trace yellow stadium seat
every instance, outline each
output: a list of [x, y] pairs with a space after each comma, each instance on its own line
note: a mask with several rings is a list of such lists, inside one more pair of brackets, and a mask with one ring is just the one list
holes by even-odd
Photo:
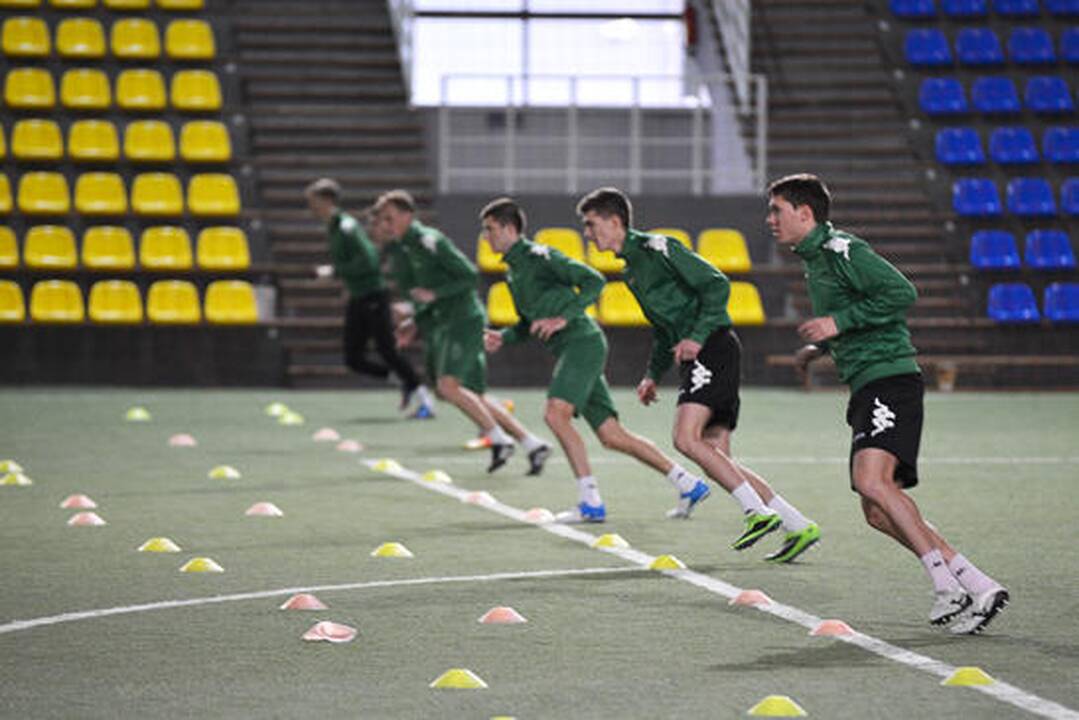
[[209, 24], [202, 20], [186, 19], [170, 21], [166, 28], [165, 39], [166, 54], [172, 59], [187, 60], [209, 60], [215, 57], [215, 44], [213, 32]]
[[160, 40], [157, 27], [152, 21], [141, 18], [126, 18], [114, 22], [111, 29], [111, 45], [113, 55], [120, 59], [127, 60], [140, 60], [155, 59], [160, 56]]
[[5, 214], [10, 213], [13, 206], [11, 188], [10, 183], [5, 173], [0, 173], [0, 213]]
[[220, 110], [222, 103], [222, 97], [220, 85], [217, 77], [213, 72], [205, 70], [182, 70], [173, 74], [171, 82], [171, 102], [173, 107], [179, 110], [201, 112]]
[[140, 241], [140, 264], [144, 269], [156, 271], [177, 270], [189, 270], [192, 266], [192, 255], [190, 239], [187, 231], [180, 227], [166, 226], [149, 227], [143, 232]]
[[150, 216], [178, 216], [182, 214], [184, 208], [182, 191], [178, 178], [170, 173], [155, 172], [139, 174], [134, 179], [131, 191], [131, 201], [134, 212], [139, 215]]
[[61, 84], [61, 99], [64, 106], [71, 109], [88, 110], [98, 110], [107, 109], [111, 104], [111, 91], [107, 77], [102, 70], [87, 68], [79, 68], [66, 71], [62, 77]]
[[6, 145], [5, 138], [2, 125], [0, 125], [0, 159], [6, 158]]
[[183, 159], [189, 162], [214, 162], [219, 163], [228, 162], [231, 158], [231, 144], [228, 132], [224, 124], [216, 121], [189, 121], [182, 126], [180, 137], [180, 154]]
[[554, 247], [573, 260], [584, 261], [584, 251], [581, 237], [577, 230], [570, 228], [544, 228], [536, 233], [534, 242]]
[[146, 307], [148, 317], [151, 322], [165, 324], [194, 324], [201, 321], [201, 312], [197, 290], [193, 284], [187, 281], [173, 280], [156, 281], [151, 285], [147, 294]]
[[745, 238], [739, 230], [723, 228], [710, 228], [701, 232], [698, 238], [698, 254], [720, 270], [726, 272], [750, 272], [752, 265]]
[[502, 258], [502, 254], [495, 252], [486, 238], [481, 234], [477, 241], [477, 252], [476, 259], [478, 268], [483, 272], [490, 273], [505, 273], [508, 268]]
[[84, 307], [82, 294], [78, 286], [73, 281], [59, 280], [44, 280], [36, 283], [31, 290], [30, 311], [33, 321], [53, 323], [78, 323], [84, 321]]
[[504, 281], [500, 281], [493, 284], [490, 288], [487, 295], [487, 315], [489, 323], [495, 326], [511, 326], [517, 324], [520, 320], [508, 284]]
[[132, 235], [126, 228], [117, 226], [95, 226], [87, 229], [83, 236], [82, 247], [82, 265], [91, 270], [132, 270], [135, 266], [135, 256]]
[[116, 101], [121, 108], [127, 110], [163, 110], [166, 103], [165, 87], [163, 79], [159, 71], [146, 69], [130, 69], [120, 73], [116, 82]]
[[156, 4], [159, 8], [172, 11], [195, 10], [201, 10], [204, 6], [204, 0], [157, 0]]
[[204, 312], [207, 322], [221, 324], [252, 324], [258, 321], [255, 293], [251, 283], [239, 280], [220, 280], [209, 283], [206, 290]]
[[0, 280], [0, 322], [11, 323], [24, 322], [26, 313], [23, 294], [21, 288], [16, 282], [9, 280]]
[[625, 266], [625, 261], [615, 255], [613, 251], [600, 251], [594, 242], [589, 242], [587, 246], [587, 261], [590, 266], [602, 273], [619, 273], [623, 271]]
[[660, 235], [673, 238], [679, 241], [687, 248], [692, 250], [693, 246], [691, 236], [684, 230], [676, 228], [660, 227], [648, 231], [649, 234]]
[[103, 0], [104, 6], [111, 10], [129, 11], [134, 10], [142, 10], [149, 9], [150, 5], [150, 0]]
[[4, 226], [0, 226], [0, 268], [8, 269], [17, 267], [19, 263], [19, 254], [17, 242], [14, 232], [10, 227]]
[[68, 227], [53, 225], [40, 225], [31, 227], [25, 235], [23, 255], [25, 264], [28, 268], [61, 269], [74, 269], [78, 266], [74, 234]]
[[234, 179], [230, 175], [218, 173], [194, 174], [189, 181], [187, 195], [188, 207], [193, 214], [199, 216], [234, 216], [239, 214], [241, 208], [238, 189]]
[[0, 8], [38, 8], [41, 4], [41, 0], [0, 0]]
[[104, 280], [93, 283], [89, 295], [89, 315], [92, 322], [114, 324], [137, 324], [143, 321], [143, 311], [141, 297], [138, 289], [133, 282], [124, 280]]
[[128, 160], [140, 162], [172, 162], [175, 158], [175, 146], [173, 133], [170, 125], [163, 121], [157, 120], [132, 121], [127, 127], [124, 134], [124, 154]]
[[751, 282], [731, 282], [730, 296], [727, 309], [734, 325], [761, 325], [765, 323], [766, 318], [758, 290]]
[[97, 4], [97, 0], [50, 0], [50, 4], [54, 7], [64, 9], [89, 9], [94, 8]]
[[18, 188], [18, 207], [24, 213], [32, 215], [50, 215], [67, 214], [70, 210], [70, 200], [68, 184], [64, 176], [60, 173], [48, 172], [29, 172], [20, 177]]
[[41, 161], [62, 159], [64, 154], [63, 143], [59, 126], [55, 121], [40, 119], [29, 119], [16, 122], [12, 132], [12, 154], [16, 159]]
[[55, 89], [52, 77], [48, 71], [38, 68], [17, 68], [9, 71], [6, 75], [4, 97], [7, 106], [20, 109], [49, 109], [55, 106]]
[[608, 282], [604, 287], [599, 300], [599, 320], [601, 324], [609, 326], [645, 326], [649, 324], [635, 297], [624, 282], [620, 281]]
[[244, 270], [250, 267], [250, 255], [247, 237], [243, 230], [237, 227], [207, 227], [200, 231], [197, 240], [197, 260], [199, 267], [209, 270]]
[[51, 50], [48, 27], [40, 17], [10, 17], [4, 20], [2, 30], [2, 46], [4, 54], [10, 57], [47, 57]]
[[99, 161], [116, 161], [119, 156], [119, 144], [116, 128], [111, 122], [104, 120], [80, 120], [73, 123], [69, 128], [68, 143], [68, 154], [73, 160], [86, 162]]
[[85, 215], [121, 215], [126, 214], [128, 207], [127, 196], [123, 181], [118, 173], [91, 172], [80, 175], [76, 181], [75, 192], [75, 206], [77, 211]]
[[94, 59], [104, 57], [106, 50], [105, 34], [100, 23], [96, 19], [76, 17], [62, 20], [56, 28], [56, 44], [58, 52], [62, 57], [71, 58], [90, 58]]

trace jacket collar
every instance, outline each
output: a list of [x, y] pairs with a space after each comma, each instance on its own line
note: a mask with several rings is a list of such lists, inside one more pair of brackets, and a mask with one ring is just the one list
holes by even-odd
[[804, 259], [808, 260], [820, 253], [822, 245], [826, 242], [833, 232], [833, 227], [831, 221], [819, 224], [796, 245], [792, 251]]
[[615, 253], [617, 257], [624, 258], [629, 253], [637, 252], [648, 240], [648, 235], [636, 229], [630, 228], [627, 231], [623, 246], [620, 252]]

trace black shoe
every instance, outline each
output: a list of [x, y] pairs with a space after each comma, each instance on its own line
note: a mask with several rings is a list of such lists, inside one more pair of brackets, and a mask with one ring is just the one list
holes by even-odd
[[513, 454], [515, 450], [515, 445], [511, 443], [505, 444], [491, 444], [491, 461], [487, 469], [487, 473], [491, 473], [503, 466]]
[[545, 463], [550, 456], [552, 451], [550, 445], [543, 445], [529, 452], [528, 458], [529, 464], [528, 476], [537, 476], [542, 473]]

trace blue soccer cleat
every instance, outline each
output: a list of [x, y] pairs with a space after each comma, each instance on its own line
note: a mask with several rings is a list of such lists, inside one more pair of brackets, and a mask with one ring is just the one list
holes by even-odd
[[680, 494], [678, 505], [667, 512], [667, 517], [673, 519], [688, 519], [696, 505], [708, 498], [712, 492], [704, 481], [698, 480], [694, 486], [690, 491]]
[[601, 523], [605, 522], [606, 512], [604, 504], [593, 506], [581, 501], [577, 506], [569, 510], [558, 513], [555, 517], [556, 522], [568, 524], [595, 523]]

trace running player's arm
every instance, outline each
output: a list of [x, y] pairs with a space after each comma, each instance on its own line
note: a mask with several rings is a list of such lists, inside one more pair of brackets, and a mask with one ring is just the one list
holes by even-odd
[[867, 245], [859, 243], [850, 245], [850, 262], [838, 261], [837, 267], [845, 280], [863, 297], [847, 307], [831, 313], [839, 333], [849, 330], [879, 326], [903, 319], [906, 311], [917, 299], [916, 289], [893, 265], [878, 255]]
[[673, 364], [673, 354], [672, 350], [674, 343], [668, 333], [658, 326], [653, 326], [653, 343], [648, 366], [645, 377], [658, 383]]
[[685, 248], [679, 241], [668, 242], [670, 264], [687, 285], [697, 294], [699, 301], [698, 314], [687, 337], [676, 340], [690, 339], [702, 345], [723, 321], [730, 293], [730, 284], [725, 275], [699, 256]]
[[436, 299], [440, 299], [475, 290], [477, 285], [479, 274], [477, 268], [445, 236], [439, 235], [435, 244], [435, 255], [441, 267], [445, 272], [445, 280], [439, 284], [428, 288], [433, 292]]
[[530, 333], [531, 321], [522, 316], [516, 324], [504, 328], [500, 331], [503, 343], [508, 344], [518, 343], [530, 338]]
[[364, 232], [357, 222], [343, 223], [334, 232], [335, 236], [330, 248], [331, 259], [337, 276], [354, 275], [366, 272], [377, 272], [377, 268], [372, 268], [371, 259], [363, 252], [362, 245], [365, 239], [361, 239], [360, 234]]
[[568, 257], [556, 250], [551, 250], [548, 267], [557, 279], [564, 284], [577, 289], [577, 294], [558, 310], [558, 316], [568, 319], [573, 316], [585, 313], [588, 307], [597, 302], [606, 281], [602, 274], [582, 263]]

